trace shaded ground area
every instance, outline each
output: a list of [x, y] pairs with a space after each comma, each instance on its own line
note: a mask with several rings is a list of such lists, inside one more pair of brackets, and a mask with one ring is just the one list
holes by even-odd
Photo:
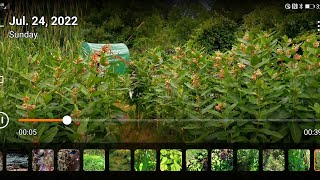
[[156, 122], [155, 123], [141, 124], [135, 123], [129, 122], [131, 123], [126, 123], [121, 126], [120, 129], [121, 133], [120, 134], [120, 142], [125, 142], [123, 143], [130, 142], [143, 143], [162, 142], [168, 142], [173, 141], [177, 138], [175, 137], [171, 137], [168, 133], [167, 136], [163, 136], [165, 135], [159, 133]]
[[237, 155], [238, 171], [258, 171], [259, 165], [259, 151], [256, 149], [241, 149], [237, 151]]
[[123, 149], [119, 150], [110, 150], [109, 155], [109, 170], [112, 171], [130, 171], [131, 169], [131, 154], [130, 150], [126, 150]]

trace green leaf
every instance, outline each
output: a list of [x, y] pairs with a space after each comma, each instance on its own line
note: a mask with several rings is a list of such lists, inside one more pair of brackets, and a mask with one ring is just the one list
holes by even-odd
[[283, 138], [283, 136], [279, 133], [276, 131], [272, 131], [268, 129], [261, 129], [260, 131], [265, 134], [267, 135], [274, 136], [278, 138]]
[[266, 116], [270, 116], [269, 115], [274, 113], [280, 106], [281, 108], [281, 105], [277, 105], [270, 108], [266, 109], [265, 108], [262, 112], [262, 114]]
[[299, 143], [301, 139], [302, 132], [297, 122], [289, 122], [288, 125], [291, 135], [292, 138], [295, 143]]
[[194, 124], [188, 124], [190, 125], [183, 126], [182, 129], [185, 130], [199, 129], [201, 128], [201, 126]]
[[[254, 68], [257, 69], [264, 65], [265, 64], [269, 63], [269, 59], [265, 60], [257, 64], [255, 62]], [[254, 57], [254, 59], [255, 59], [255, 58]], [[257, 57], [257, 59], [258, 59], [258, 58]]]
[[161, 164], [166, 164], [168, 159], [167, 157], [163, 157], [161, 160]]
[[252, 124], [248, 124], [246, 125], [242, 128], [241, 129], [240, 128], [241, 132], [247, 132], [245, 133], [252, 132], [256, 132], [257, 130], [257, 128]]
[[250, 94], [253, 95], [254, 93], [254, 92], [244, 88], [238, 88], [238, 91], [242, 92], [246, 94]]
[[239, 57], [239, 61], [246, 65], [247, 65], [251, 66], [250, 61], [240, 58]]
[[301, 123], [300, 125], [299, 123], [300, 129], [318, 129], [316, 128], [314, 123]]
[[87, 88], [81, 84], [77, 84], [76, 86], [78, 86], [80, 90], [85, 96], [89, 96], [90, 94]]
[[24, 140], [13, 137], [6, 137], [6, 138], [9, 142], [20, 143], [26, 143], [26, 141]]
[[263, 134], [259, 134], [256, 136], [260, 137], [261, 141], [259, 141], [265, 143], [270, 142], [269, 138], [268, 138]]
[[26, 112], [21, 110], [17, 110], [16, 113], [18, 115], [22, 117], [24, 117], [26, 114]]
[[222, 118], [222, 114], [217, 111], [216, 111], [212, 109], [208, 110], [207, 111], [207, 112], [216, 116], [220, 118]]
[[301, 112], [296, 115], [301, 119], [313, 119], [314, 117], [314, 115], [310, 113], [307, 113]]
[[87, 131], [88, 119], [83, 120], [85, 121], [81, 121], [81, 123], [77, 130], [77, 134], [85, 134]]
[[206, 137], [205, 139], [206, 141], [219, 140], [226, 140], [228, 136], [229, 135], [231, 134], [225, 131], [220, 131], [222, 132], [214, 132]]
[[142, 171], [143, 169], [144, 164], [142, 163], [140, 163], [139, 167], [139, 171]]
[[35, 62], [36, 61], [38, 56], [40, 55], [38, 53], [36, 54], [32, 57], [32, 62]]
[[251, 106], [241, 105], [239, 105], [239, 106], [240, 110], [245, 111], [243, 112], [247, 112], [256, 116], [258, 114], [257, 110], [253, 109], [257, 107], [252, 105]]
[[54, 119], [54, 116], [52, 112], [48, 112], [47, 115], [49, 118]]
[[227, 126], [228, 128], [230, 124], [231, 125], [234, 121], [233, 119], [227, 120], [229, 119], [225, 119], [221, 121], [221, 122], [226, 130]]
[[40, 136], [40, 142], [43, 143], [48, 143], [52, 142], [52, 141], [56, 135], [58, 131], [59, 130], [57, 126], [50, 128], [47, 132], [46, 130], [44, 134], [41, 138]]
[[49, 124], [43, 123], [41, 123], [37, 128], [37, 136], [40, 138], [45, 131], [48, 130], [49, 126]]
[[237, 142], [248, 142], [248, 138], [244, 136], [239, 136], [237, 137], [232, 141]]
[[236, 104], [240, 101], [239, 100], [237, 96], [232, 94], [228, 94], [226, 98], [227, 100], [235, 104]]
[[19, 138], [25, 140], [29, 142], [32, 142], [33, 141], [33, 137], [31, 136], [22, 135], [18, 135]]
[[193, 90], [194, 90], [194, 87], [189, 83], [184, 83], [187, 87]]
[[313, 111], [304, 106], [298, 105], [294, 107], [296, 108], [295, 109], [299, 110], [300, 111], [306, 111], [304, 112]]
[[223, 114], [228, 116], [231, 112], [237, 105], [239, 103], [235, 103], [225, 109], [223, 112]]
[[315, 129], [320, 129], [320, 123], [317, 122], [315, 126]]
[[179, 164], [175, 163], [171, 165], [171, 170], [174, 171], [180, 171], [181, 170], [181, 166]]
[[311, 105], [310, 107], [318, 114], [320, 114], [320, 104], [316, 102], [313, 107]]
[[[283, 126], [277, 126], [278, 133], [279, 133], [284, 137], [286, 137], [287, 136], [289, 132], [288, 127], [286, 124], [281, 125]], [[271, 137], [271, 142], [273, 143], [277, 142], [283, 138], [278, 138], [274, 136]]]
[[290, 118], [291, 114], [290, 116], [290, 113], [284, 110], [280, 110], [278, 111], [277, 111], [271, 114], [269, 118], [272, 119], [285, 119]]
[[214, 87], [214, 91], [215, 90], [221, 93], [227, 93], [227, 90], [222, 88], [216, 87]]
[[52, 100], [52, 96], [51, 93], [49, 93], [44, 96], [44, 100], [45, 104], [47, 104]]
[[161, 171], [167, 171], [168, 169], [168, 168], [166, 164], [162, 164], [161, 162], [160, 167]]
[[201, 113], [204, 114], [213, 108], [214, 104], [211, 104], [207, 106], [201, 110]]
[[21, 95], [9, 94], [9, 96], [15, 98], [16, 99], [23, 100], [23, 96]]
[[244, 125], [248, 122], [248, 120], [244, 120], [240, 119], [242, 120], [237, 121], [237, 127], [240, 127]]

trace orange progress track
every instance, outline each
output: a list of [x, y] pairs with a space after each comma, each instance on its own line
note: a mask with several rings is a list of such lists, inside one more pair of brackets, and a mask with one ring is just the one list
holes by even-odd
[[33, 123], [38, 122], [49, 122], [47, 123], [54, 122], [62, 122], [62, 119], [20, 119], [17, 121], [22, 122], [32, 122], [30, 123], [35, 122]]

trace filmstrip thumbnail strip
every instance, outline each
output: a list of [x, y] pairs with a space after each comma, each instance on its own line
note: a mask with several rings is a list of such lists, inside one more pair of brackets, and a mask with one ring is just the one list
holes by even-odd
[[[53, 149], [33, 149], [29, 158], [29, 152], [13, 152], [7, 151], [6, 154], [0, 152], [0, 172], [9, 171], [320, 171], [320, 149], [316, 149], [312, 152], [308, 149], [290, 149], [287, 151], [280, 149], [266, 149], [262, 150], [254, 149], [239, 149], [235, 150], [231, 149], [188, 149], [183, 152], [181, 149], [161, 149], [158, 151], [155, 149], [137, 149], [133, 150], [127, 149], [111, 149], [107, 150], [101, 149], [85, 149], [81, 151], [78, 149], [61, 149], [55, 153]], [[313, 167], [310, 165], [313, 160]], [[57, 157], [55, 162], [55, 154]], [[287, 170], [285, 165], [287, 162]]]

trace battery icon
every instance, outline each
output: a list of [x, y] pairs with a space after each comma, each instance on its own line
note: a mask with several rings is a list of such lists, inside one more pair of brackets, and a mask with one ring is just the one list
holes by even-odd
[[315, 9], [315, 4], [305, 4], [305, 9]]

